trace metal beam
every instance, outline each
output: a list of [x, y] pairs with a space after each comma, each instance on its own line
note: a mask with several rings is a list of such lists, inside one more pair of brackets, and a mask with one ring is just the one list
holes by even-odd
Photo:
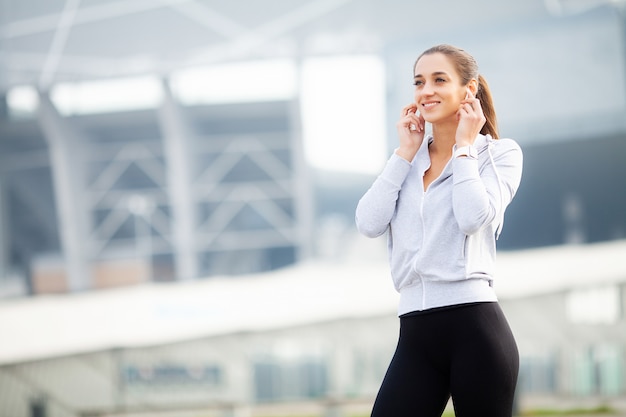
[[40, 89], [48, 89], [54, 77], [58, 64], [62, 57], [72, 24], [81, 0], [66, 0], [66, 2], [56, 29], [44, 64], [39, 79], [39, 85]]
[[6, 199], [6, 179], [4, 175], [0, 174], [0, 282], [4, 279], [8, 270], [8, 245], [10, 241], [7, 219], [8, 214], [6, 208], [7, 208]]
[[[167, 7], [173, 5], [192, 1], [194, 0], [162, 0], [160, 3], [153, 0], [117, 0], [119, 1], [101, 3], [90, 6], [82, 7], [74, 20], [73, 25], [79, 25], [93, 23], [125, 16], [132, 14], [141, 13]], [[59, 23], [62, 12], [60, 13], [53, 13], [12, 22], [0, 27], [0, 38], [8, 39], [33, 35], [52, 31], [58, 28]]]
[[[626, 0], [621, 0], [615, 3], [614, 6], [620, 18], [620, 22], [622, 35], [622, 61], [624, 64], [623, 69], [624, 67], [624, 73], [622, 74], [624, 77], [624, 85], [626, 88]], [[626, 97], [626, 91], [624, 91], [624, 97]]]
[[230, 38], [238, 36], [242, 33], [249, 32], [249, 28], [244, 26], [216, 11], [197, 1], [193, 1], [182, 3], [175, 3], [165, 0], [158, 0], [165, 4], [173, 10], [186, 17], [200, 24], [223, 37]]
[[194, 231], [196, 215], [192, 195], [191, 162], [189, 147], [189, 142], [191, 138], [191, 130], [188, 126], [178, 105], [175, 101], [168, 82], [164, 79], [163, 86], [164, 91], [162, 104], [159, 110], [159, 123], [162, 131], [167, 168], [167, 186], [172, 214], [172, 224], [173, 250], [175, 257], [176, 276], [178, 280], [190, 280], [198, 277], [198, 261], [196, 252]]
[[77, 147], [79, 137], [61, 117], [51, 101], [47, 93], [40, 92], [38, 115], [38, 119], [49, 146], [56, 206], [61, 244], [65, 261], [68, 287], [70, 291], [74, 292], [88, 289], [91, 285], [91, 278], [88, 270], [86, 249], [83, 243], [85, 241], [84, 228], [85, 213], [81, 208], [80, 191], [82, 186], [77, 182], [83, 176], [78, 174], [78, 160], [82, 156]]
[[[86, 78], [143, 74], [150, 72], [167, 74], [178, 69], [210, 64], [227, 60], [244, 58], [259, 48], [311, 22], [330, 14], [355, 0], [311, 0], [298, 7], [283, 13], [255, 27], [248, 27], [244, 30], [238, 31], [243, 25], [193, 0], [121, 0], [109, 3], [82, 7], [69, 19], [60, 19], [61, 14], [56, 13], [13, 22], [0, 27], [0, 38], [10, 39], [48, 32], [56, 30], [63, 35], [71, 27], [167, 7], [194, 19], [222, 36], [224, 40], [194, 52], [193, 57], [186, 60], [170, 61], [155, 59], [138, 66], [136, 59], [124, 59], [118, 60], [93, 57], [63, 56], [63, 62], [54, 62], [56, 72]], [[38, 71], [44, 56], [38, 54], [15, 51], [3, 54], [0, 50], [0, 60], [4, 54], [9, 65], [18, 71], [26, 69]]]
[[297, 8], [285, 13], [226, 42], [211, 46], [203, 50], [196, 51], [195, 56], [183, 65], [189, 66], [208, 64], [247, 56], [256, 49], [303, 26], [308, 23], [331, 13], [355, 0], [312, 0]]
[[290, 121], [291, 155], [292, 159], [293, 171], [295, 210], [295, 214], [297, 229], [297, 239], [299, 243], [296, 255], [298, 261], [303, 261], [309, 259], [313, 256], [313, 231], [315, 219], [313, 196], [313, 189], [310, 171], [304, 152], [302, 120], [301, 109], [301, 83], [300, 78], [302, 74], [302, 59], [300, 58], [296, 61], [297, 67], [296, 73], [299, 80], [296, 82], [297, 88], [296, 97], [291, 104]]

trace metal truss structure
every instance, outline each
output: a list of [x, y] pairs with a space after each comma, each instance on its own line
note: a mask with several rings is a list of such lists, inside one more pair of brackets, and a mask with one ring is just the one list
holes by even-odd
[[[79, 291], [105, 285], [94, 276], [99, 265], [125, 260], [140, 261], [149, 280], [185, 280], [214, 275], [233, 275], [274, 269], [307, 257], [311, 246], [311, 194], [301, 148], [297, 99], [271, 102], [185, 107], [177, 103], [165, 81], [163, 102], [158, 109], [116, 113], [69, 116], [62, 116], [46, 93], [41, 93], [37, 119], [18, 121], [19, 129], [38, 137], [37, 155], [48, 155], [49, 164], [44, 160], [31, 169], [21, 165], [18, 175], [4, 177], [19, 194], [8, 218], [28, 214], [28, 220], [12, 222], [10, 236], [20, 236], [26, 248], [37, 248], [35, 241], [42, 242], [40, 250], [21, 257], [32, 264], [42, 254], [61, 253], [69, 291]], [[37, 184], [38, 191], [23, 184], [26, 178], [44, 175], [49, 181]], [[26, 223], [37, 227], [38, 234], [28, 234]]]

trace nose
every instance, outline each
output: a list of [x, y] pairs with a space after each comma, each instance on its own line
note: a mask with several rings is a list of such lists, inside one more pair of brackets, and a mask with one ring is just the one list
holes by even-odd
[[415, 101], [418, 102], [433, 95], [434, 91], [431, 84], [427, 83], [424, 83], [421, 88], [416, 89], [415, 92]]
[[428, 82], [425, 82], [422, 87], [421, 91], [419, 92], [423, 95], [431, 95], [433, 92], [432, 84]]

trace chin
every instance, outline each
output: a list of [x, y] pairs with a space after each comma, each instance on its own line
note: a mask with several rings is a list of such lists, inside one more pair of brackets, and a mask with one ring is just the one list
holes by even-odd
[[456, 113], [452, 113], [454, 114], [446, 115], [430, 115], [426, 116], [422, 115], [422, 116], [426, 122], [433, 124], [439, 123], [443, 122], [448, 123], [452, 121], [457, 121], [456, 118]]
[[427, 122], [433, 124], [431, 123], [435, 123], [440, 120], [440, 118], [431, 116], [426, 116], [422, 115], [423, 119]]

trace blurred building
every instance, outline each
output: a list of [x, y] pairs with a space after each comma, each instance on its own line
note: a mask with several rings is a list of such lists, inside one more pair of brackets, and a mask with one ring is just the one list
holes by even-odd
[[[235, 280], [224, 277], [181, 284], [167, 283], [121, 288], [66, 297], [33, 297], [0, 306], [0, 326], [3, 330], [3, 347], [0, 351], [0, 416], [27, 417], [34, 406], [45, 409], [48, 416], [118, 416], [259, 415], [271, 405], [293, 410], [291, 415], [367, 415], [397, 342], [398, 323], [396, 312], [398, 298], [389, 279], [383, 241], [351, 236], [347, 241], [353, 249], [342, 262], [311, 262], [260, 274], [247, 275]], [[605, 405], [620, 410], [626, 393], [626, 318], [623, 307], [626, 300], [626, 265], [614, 260], [626, 253], [626, 240], [612, 242], [526, 250], [501, 254], [496, 285], [502, 307], [516, 336], [521, 358], [518, 405], [520, 411], [543, 407], [559, 409]]]
[[[2, 236], [0, 243], [0, 294], [30, 294], [84, 290], [149, 281], [186, 280], [226, 273], [232, 275], [276, 269], [314, 256], [320, 227], [327, 215], [351, 225], [355, 202], [372, 178], [311, 171], [303, 151], [300, 84], [302, 63], [310, 57], [368, 54], [381, 57], [386, 70], [387, 150], [395, 148], [394, 126], [397, 110], [411, 100], [411, 66], [417, 54], [432, 44], [446, 42], [460, 45], [475, 55], [496, 99], [502, 134], [517, 139], [526, 153], [524, 180], [507, 217], [507, 231], [499, 242], [503, 250], [617, 239], [626, 237], [626, 166], [620, 158], [626, 153], [626, 63], [623, 2], [565, 0], [518, 2], [508, 5], [486, 0], [472, 6], [450, 0], [449, 8], [460, 11], [454, 17], [441, 15], [439, 6], [401, 1], [384, 3], [320, 0], [262, 7], [248, 3], [244, 14], [233, 5], [219, 5], [197, 0], [158, 4], [135, 2], [66, 3], [65, 7], [33, 0], [26, 2], [1, 1], [0, 120], [0, 205]], [[199, 72], [199, 68], [231, 64], [220, 71]], [[185, 82], [180, 73], [196, 71], [196, 78]], [[267, 63], [265, 73], [245, 62]], [[227, 71], [236, 75], [234, 85], [226, 81]], [[278, 60], [290, 67], [270, 66]], [[464, 30], [469, 21], [477, 30]]]
[[159, 109], [63, 117], [48, 98], [42, 94], [38, 119], [5, 120], [1, 127], [7, 161], [4, 165], [5, 249], [9, 269], [27, 270], [31, 293], [71, 292], [149, 281], [184, 280], [219, 274], [236, 274], [273, 269], [294, 263], [309, 250], [311, 222], [306, 220], [307, 188], [299, 141], [296, 104], [292, 101], [197, 106], [182, 108], [168, 95]]

